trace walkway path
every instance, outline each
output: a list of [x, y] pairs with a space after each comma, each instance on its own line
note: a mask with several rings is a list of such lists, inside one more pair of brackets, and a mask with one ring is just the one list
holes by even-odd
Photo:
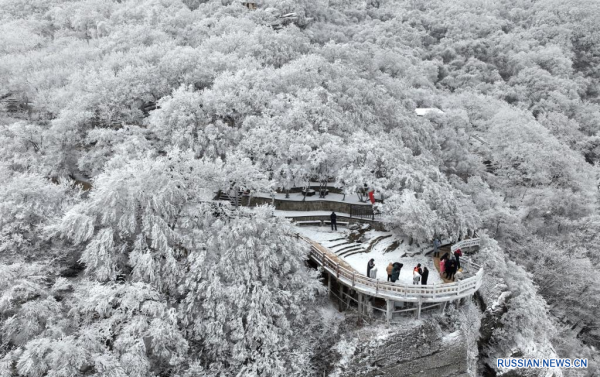
[[[440, 257], [433, 257], [433, 261], [436, 268], [442, 280], [446, 283], [453, 283], [454, 281], [447, 279], [443, 275], [440, 270], [440, 259], [443, 255], [452, 253], [458, 249], [465, 249], [473, 247], [479, 247], [479, 238], [472, 238], [460, 241], [450, 246], [440, 247], [439, 252]], [[461, 267], [464, 273], [463, 262], [464, 256], [461, 259]]]
[[[423, 303], [443, 303], [456, 300], [473, 295], [481, 287], [483, 276], [483, 269], [468, 258], [463, 258], [464, 267], [469, 266], [468, 270], [476, 271], [475, 275], [460, 281], [441, 284], [415, 285], [392, 283], [369, 278], [353, 269], [332, 251], [320, 244], [304, 236], [297, 234], [297, 238], [301, 239], [310, 245], [310, 257], [329, 274], [330, 282], [332, 278], [337, 280], [341, 288], [345, 287], [357, 293], [359, 307], [363, 296], [380, 298], [386, 300], [387, 304], [386, 316], [389, 322], [395, 312], [396, 313], [414, 310], [419, 318]], [[394, 311], [395, 303], [415, 303], [417, 307]], [[474, 245], [478, 245], [479, 239], [468, 240]]]
[[440, 253], [440, 257], [435, 257], [433, 257], [433, 261], [436, 268], [439, 274], [441, 279], [446, 283], [451, 283], [454, 281], [445, 278], [440, 269], [440, 258], [442, 256], [447, 253], [450, 253], [450, 248], [451, 247], [448, 246], [444, 247], [440, 247], [439, 249]]

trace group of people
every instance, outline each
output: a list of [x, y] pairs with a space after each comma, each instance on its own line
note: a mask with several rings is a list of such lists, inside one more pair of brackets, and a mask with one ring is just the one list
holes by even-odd
[[447, 253], [443, 255], [440, 259], [440, 272], [446, 279], [454, 281], [456, 272], [460, 269], [460, 257], [462, 256], [462, 252], [459, 248], [453, 253]]
[[[456, 273], [460, 270], [460, 258], [463, 255], [461, 250], [458, 249], [452, 253], [446, 253], [440, 257], [440, 274], [446, 279], [454, 281]], [[413, 285], [419, 285], [419, 283], [426, 285], [428, 280], [429, 272], [428, 267], [422, 267], [420, 263], [413, 268]], [[387, 281], [395, 282], [399, 280], [401, 270], [404, 265], [398, 262], [390, 262], [386, 269], [387, 275], [388, 276]], [[372, 257], [367, 264], [367, 277], [371, 277], [371, 272], [375, 266], [375, 261]], [[434, 256], [439, 258], [439, 247], [441, 246], [441, 242], [436, 238], [433, 242], [434, 248]], [[335, 213], [332, 213], [331, 219], [332, 221], [332, 229], [335, 222]]]
[[395, 282], [400, 279], [399, 278], [401, 270], [403, 266], [403, 264], [398, 262], [392, 263], [390, 261], [390, 263], [386, 269], [386, 270], [388, 277], [387, 281]]
[[[428, 279], [429, 271], [427, 267], [422, 268], [420, 263], [414, 267], [413, 272], [413, 284], [418, 285], [420, 281], [421, 285], [426, 285]], [[386, 269], [387, 274], [388, 276], [387, 281], [395, 282], [399, 280], [401, 269], [403, 268], [403, 264], [398, 262], [390, 262]], [[374, 261], [375, 260], [371, 259], [367, 267], [369, 273], [370, 269], [374, 267]]]

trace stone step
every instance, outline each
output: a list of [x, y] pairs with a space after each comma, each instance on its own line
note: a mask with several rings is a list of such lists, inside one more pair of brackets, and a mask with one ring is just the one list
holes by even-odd
[[363, 249], [359, 251], [356, 251], [349, 253], [345, 255], [344, 254], [344, 258], [350, 257], [350, 256], [358, 254], [366, 253], [367, 251]]
[[336, 254], [340, 255], [340, 254], [346, 250], [358, 248], [356, 247], [362, 247], [362, 244], [360, 244], [352, 243], [348, 245], [350, 246], [346, 246], [337, 250], [335, 250]]
[[361, 253], [367, 252], [366, 251], [365, 249], [361, 247], [357, 247], [357, 248], [350, 249], [338, 254], [340, 256], [346, 257], [352, 254]]
[[355, 242], [348, 241], [348, 240], [344, 238], [343, 240], [347, 241], [345, 242], [340, 243], [333, 245], [327, 247], [331, 249], [332, 249], [336, 248], [340, 246], [353, 244]]
[[322, 223], [318, 220], [313, 220], [315, 221], [301, 221], [295, 222], [296, 225], [301, 226], [320, 226], [321, 224]]

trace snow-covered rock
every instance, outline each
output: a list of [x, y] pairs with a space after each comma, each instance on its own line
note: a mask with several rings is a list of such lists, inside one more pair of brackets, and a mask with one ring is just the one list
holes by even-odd
[[418, 321], [409, 319], [399, 324], [392, 324], [389, 328], [385, 325], [363, 328], [347, 335], [331, 349], [332, 355], [338, 355], [338, 360], [329, 376], [344, 377], [364, 376], [409, 377], [426, 377], [433, 376], [446, 377], [469, 376], [467, 365], [467, 353], [465, 337], [461, 330], [449, 330], [443, 331], [436, 317], [430, 317], [424, 320]]

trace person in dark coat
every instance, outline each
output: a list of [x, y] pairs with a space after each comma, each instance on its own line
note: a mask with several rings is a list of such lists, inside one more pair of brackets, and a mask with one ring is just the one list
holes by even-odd
[[331, 229], [334, 230], [334, 227], [337, 232], [337, 216], [335, 212], [333, 210], [330, 216], [331, 224]]
[[447, 269], [447, 279], [454, 281], [454, 276], [456, 272], [456, 260], [452, 259], [450, 259], [448, 263], [449, 263], [449, 265]]
[[448, 253], [444, 253], [441, 257], [440, 260], [447, 260], [449, 256]]
[[421, 281], [422, 285], [426, 285], [427, 284], [428, 274], [429, 276], [429, 271], [427, 267], [424, 267], [423, 271], [421, 275]]
[[395, 282], [400, 279], [399, 278], [403, 264], [398, 262], [395, 262], [393, 265], [391, 280], [393, 282]]
[[451, 260], [447, 259], [446, 258], [445, 265], [445, 269], [444, 278], [447, 279], [448, 279], [449, 276], [452, 263]]
[[370, 273], [371, 269], [375, 266], [374, 259], [372, 259], [368, 262], [367, 269], [367, 277], [370, 277]]

